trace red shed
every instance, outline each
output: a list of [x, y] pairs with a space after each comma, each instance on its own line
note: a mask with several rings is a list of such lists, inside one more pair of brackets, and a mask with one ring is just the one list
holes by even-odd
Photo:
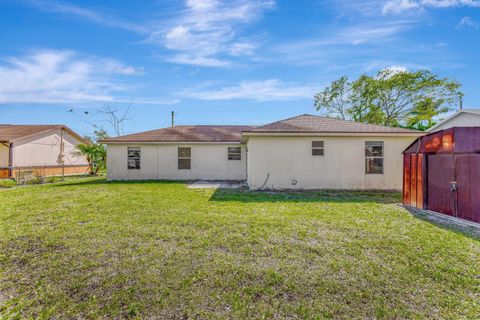
[[448, 215], [475, 222], [480, 222], [480, 127], [455, 127], [429, 134], [419, 138], [404, 151], [404, 167], [403, 200], [404, 205], [430, 210]]

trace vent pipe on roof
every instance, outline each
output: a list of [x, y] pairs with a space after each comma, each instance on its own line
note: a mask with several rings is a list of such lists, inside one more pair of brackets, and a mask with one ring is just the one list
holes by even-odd
[[171, 127], [174, 127], [174, 122], [175, 112], [173, 111], [171, 111]]
[[464, 94], [460, 92], [459, 93], [459, 110], [462, 110], [463, 108], [463, 96]]

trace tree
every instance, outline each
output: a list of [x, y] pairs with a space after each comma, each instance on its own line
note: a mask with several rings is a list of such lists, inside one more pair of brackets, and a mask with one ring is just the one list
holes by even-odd
[[[118, 109], [114, 108], [109, 105], [106, 105], [101, 109], [98, 112], [104, 116], [104, 120], [111, 125], [117, 137], [124, 134], [124, 126], [125, 122], [131, 120], [128, 116], [131, 106], [131, 102], [123, 113]], [[100, 131], [104, 129], [100, 127]]]
[[463, 95], [460, 91], [460, 84], [447, 78], [441, 78], [427, 70], [421, 70], [413, 72], [391, 69], [385, 69], [378, 72], [375, 76], [363, 75], [351, 83], [346, 76], [334, 81], [327, 87], [315, 95], [315, 108], [327, 115], [360, 122], [390, 126], [402, 126], [420, 129], [425, 129], [434, 125], [434, 119], [452, 108]]
[[340, 119], [346, 120], [348, 116], [347, 111], [350, 104], [351, 92], [351, 88], [352, 84], [348, 80], [347, 76], [343, 76], [337, 80], [333, 81], [330, 86], [326, 87], [322, 92], [315, 94], [315, 105], [318, 110], [323, 109], [329, 114], [333, 114], [337, 115]]
[[90, 143], [76, 145], [77, 152], [82, 155], [85, 156], [89, 165], [89, 170], [91, 175], [97, 175], [100, 169], [106, 168], [106, 159], [107, 155], [105, 146], [98, 141], [109, 137], [105, 130], [101, 129], [94, 131], [95, 137], [93, 140], [91, 137], [85, 137], [85, 140]]

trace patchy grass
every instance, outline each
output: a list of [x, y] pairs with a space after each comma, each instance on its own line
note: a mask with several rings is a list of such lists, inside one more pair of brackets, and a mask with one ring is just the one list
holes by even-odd
[[411, 215], [395, 204], [400, 198], [398, 193], [348, 192], [270, 193], [220, 190], [188, 189], [181, 183], [153, 182], [108, 183], [98, 179], [3, 190], [0, 195], [0, 318], [254, 318], [295, 318], [307, 319], [340, 318], [480, 318], [480, 241], [459, 232], [439, 227]]

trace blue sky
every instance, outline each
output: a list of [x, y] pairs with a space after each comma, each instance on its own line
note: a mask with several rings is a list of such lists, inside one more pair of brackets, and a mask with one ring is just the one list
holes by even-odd
[[313, 94], [344, 74], [353, 78], [365, 73], [372, 74], [380, 69], [393, 66], [413, 70], [424, 68], [463, 83], [465, 107], [479, 107], [480, 92], [478, 85], [480, 70], [480, 0], [307, 1], [253, 0], [119, 1], [1, 0], [0, 9], [0, 123], [63, 123], [82, 134], [91, 134], [91, 123], [103, 124], [96, 110], [106, 104], [121, 110], [131, 103], [130, 119], [123, 130], [127, 133], [169, 126], [171, 110], [175, 110], [177, 124], [261, 124], [303, 113], [314, 113]]

